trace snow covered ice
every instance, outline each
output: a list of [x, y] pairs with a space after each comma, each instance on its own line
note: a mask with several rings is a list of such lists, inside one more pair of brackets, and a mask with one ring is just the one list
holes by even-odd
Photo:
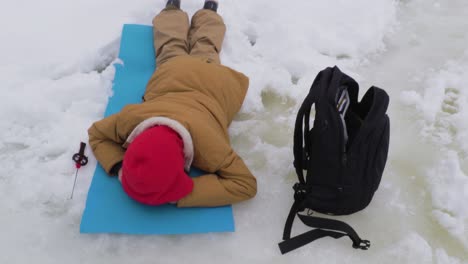
[[[1, 0], [0, 5], [0, 90], [1, 94], [0, 115], [0, 263], [299, 263], [303, 261], [318, 263], [468, 263], [468, 79], [468, 2], [463, 0], [440, 1], [432, 0], [363, 0], [295, 1], [263, 0], [247, 1], [221, 0], [219, 11], [224, 18], [228, 28], [221, 59], [225, 64], [250, 76], [250, 89], [243, 107], [230, 129], [233, 145], [258, 178], [259, 190], [257, 198], [234, 206], [236, 233], [175, 236], [80, 235], [79, 226], [96, 161], [89, 151], [90, 164], [81, 169], [73, 201], [68, 199], [73, 184], [74, 168], [71, 157], [78, 149], [80, 141], [87, 141], [87, 128], [102, 116], [112, 89], [114, 70], [112, 64], [117, 58], [120, 33], [123, 23], [150, 24], [152, 18], [164, 5], [166, 1], [146, 0], [137, 1], [109, 0], [45, 0], [41, 1]], [[285, 219], [292, 202], [292, 185], [296, 180], [292, 162], [292, 134], [296, 112], [318, 71], [336, 64], [360, 83], [362, 96], [367, 88], [374, 85], [384, 88], [391, 96], [390, 115], [392, 126], [389, 159], [380, 187], [368, 209], [350, 216], [340, 217], [352, 225], [361, 236], [373, 242], [369, 251], [355, 251], [347, 239], [322, 239], [281, 257], [276, 243], [280, 241]], [[191, 15], [202, 5], [201, 1], [183, 0], [182, 8]], [[308, 229], [296, 222], [294, 234]]]

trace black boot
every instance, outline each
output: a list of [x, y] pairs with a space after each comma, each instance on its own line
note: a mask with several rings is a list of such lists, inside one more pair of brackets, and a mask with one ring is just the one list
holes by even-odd
[[175, 8], [180, 9], [180, 0], [168, 0], [166, 4], [166, 8]]
[[215, 1], [211, 1], [207, 0], [209, 1], [205, 1], [204, 7], [202, 8], [206, 9], [213, 10], [211, 11], [217, 12], [218, 4], [219, 3]]

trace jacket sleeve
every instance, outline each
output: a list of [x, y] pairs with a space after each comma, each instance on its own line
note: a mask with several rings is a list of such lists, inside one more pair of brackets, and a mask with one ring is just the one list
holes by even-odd
[[98, 161], [107, 173], [110, 175], [113, 167], [115, 165], [122, 161], [124, 156], [125, 150], [122, 146], [126, 139], [121, 137], [118, 132], [117, 127], [117, 122], [118, 114], [115, 114], [94, 123], [88, 130], [89, 138], [89, 142], [95, 156]]
[[199, 207], [204, 206], [211, 207], [227, 205], [243, 201], [255, 197], [257, 190], [257, 185], [256, 180], [242, 160], [232, 149], [230, 153], [224, 161], [221, 167], [216, 174], [207, 174], [199, 177], [193, 178], [194, 184], [193, 191], [187, 196], [178, 201], [178, 207]]

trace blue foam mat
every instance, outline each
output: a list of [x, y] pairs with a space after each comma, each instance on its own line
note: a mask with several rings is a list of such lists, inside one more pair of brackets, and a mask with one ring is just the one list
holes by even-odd
[[[138, 203], [128, 197], [121, 188], [121, 184], [116, 177], [108, 177], [100, 165], [97, 165], [89, 191], [80, 227], [80, 233], [111, 233], [134, 234], [185, 234], [215, 232], [234, 232], [234, 224], [232, 207], [228, 206], [212, 208], [178, 208], [174, 205], [165, 205], [156, 207], [148, 206]], [[125, 105], [140, 102], [147, 83], [155, 68], [155, 56], [154, 52], [152, 27], [139, 25], [124, 25], [121, 41], [119, 57], [124, 64], [115, 64], [116, 71], [113, 88], [115, 93], [109, 100], [104, 116], [108, 116], [121, 110]], [[203, 173], [193, 168], [189, 174], [194, 177]]]

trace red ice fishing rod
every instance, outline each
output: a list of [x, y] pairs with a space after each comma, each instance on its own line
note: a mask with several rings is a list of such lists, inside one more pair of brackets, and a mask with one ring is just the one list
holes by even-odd
[[78, 171], [81, 167], [86, 165], [88, 162], [88, 157], [84, 155], [84, 152], [86, 147], [86, 143], [82, 142], [81, 141], [79, 152], [74, 154], [72, 158], [72, 159], [75, 163], [76, 171], [74, 183], [72, 191], [70, 198], [71, 200], [73, 197], [73, 195], [76, 183], [78, 172]]

